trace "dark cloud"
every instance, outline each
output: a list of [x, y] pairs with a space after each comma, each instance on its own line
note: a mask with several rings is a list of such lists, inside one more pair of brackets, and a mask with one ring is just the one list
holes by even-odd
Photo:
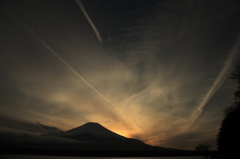
[[0, 131], [4, 131], [6, 130], [11, 131], [31, 133], [38, 134], [44, 134], [58, 132], [60, 132], [63, 131], [55, 127], [44, 125], [39, 122], [34, 122], [21, 119], [8, 116], [2, 115], [0, 115]]
[[21, 131], [25, 131], [35, 133], [43, 133], [44, 131], [44, 130], [39, 124], [32, 122], [24, 120], [17, 118], [7, 116], [3, 115], [0, 115], [0, 130], [1, 128], [2, 127], [9, 128], [13, 129], [17, 131], [19, 130]]
[[44, 130], [49, 131], [61, 131], [61, 130], [55, 127], [53, 127], [41, 124], [42, 123], [38, 122], [36, 123], [39, 124]]
[[0, 132], [0, 138], [1, 146], [15, 146], [26, 147], [24, 146], [34, 147], [51, 148], [57, 148], [61, 147], [68, 148], [75, 148], [81, 144], [80, 142], [75, 140], [62, 138], [58, 137], [47, 136], [35, 135], [26, 133], [22, 133], [4, 132]]

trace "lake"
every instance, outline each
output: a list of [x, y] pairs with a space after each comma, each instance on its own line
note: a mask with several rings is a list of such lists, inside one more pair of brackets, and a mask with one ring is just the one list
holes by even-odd
[[96, 159], [94, 158], [102, 159], [205, 159], [204, 157], [200, 156], [188, 157], [190, 156], [184, 157], [74, 157], [58, 156], [40, 156], [24, 155], [4, 155], [0, 156], [1, 159]]

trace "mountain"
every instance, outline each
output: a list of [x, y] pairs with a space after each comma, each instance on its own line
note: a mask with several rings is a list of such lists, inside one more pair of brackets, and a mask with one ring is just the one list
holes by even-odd
[[105, 148], [110, 149], [108, 148], [115, 149], [149, 149], [153, 146], [148, 145], [141, 141], [136, 139], [128, 138], [125, 137], [111, 131], [107, 129], [101, 125], [97, 123], [90, 122], [83, 125], [73, 129], [66, 131], [64, 135], [61, 137], [65, 138], [74, 139], [83, 142], [87, 143], [86, 147], [87, 146], [104, 149]]
[[50, 136], [59, 138], [72, 139], [79, 142], [77, 147], [80, 147], [81, 149], [98, 150], [141, 150], [156, 150], [170, 151], [174, 150], [170, 148], [165, 148], [161, 147], [153, 146], [148, 145], [141, 141], [133, 138], [127, 138], [109, 130], [101, 125], [97, 123], [91, 122], [89, 122], [81, 126], [71, 129], [67, 131], [50, 131], [42, 135], [45, 136]]
[[76, 136], [82, 134], [90, 133], [97, 138], [106, 138], [117, 139], [121, 139], [123, 140], [127, 138], [125, 137], [124, 137], [113, 132], [107, 129], [101, 125], [97, 123], [96, 123], [91, 122], [87, 123], [83, 125], [73, 129], [66, 131], [66, 133], [72, 136]]

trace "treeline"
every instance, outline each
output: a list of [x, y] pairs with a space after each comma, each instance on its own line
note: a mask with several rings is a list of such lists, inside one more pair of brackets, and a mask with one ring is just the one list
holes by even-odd
[[240, 121], [240, 64], [235, 70], [230, 77], [232, 79], [238, 83], [237, 91], [235, 91], [234, 95], [234, 99], [231, 105], [225, 109], [224, 114], [225, 112], [225, 116], [224, 119], [221, 124], [218, 135], [217, 136], [217, 140], [218, 150], [221, 155], [225, 159], [239, 159], [240, 157], [240, 131], [239, 127]]

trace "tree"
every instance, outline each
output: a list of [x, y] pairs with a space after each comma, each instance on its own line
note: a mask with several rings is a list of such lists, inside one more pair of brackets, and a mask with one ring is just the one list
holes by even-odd
[[196, 151], [200, 151], [202, 154], [202, 155], [206, 157], [206, 159], [208, 159], [208, 154], [209, 156], [208, 150], [211, 146], [210, 145], [206, 143], [201, 143], [203, 144], [199, 144], [196, 148], [195, 147]]
[[219, 153], [226, 158], [232, 159], [239, 158], [240, 158], [240, 127], [239, 129], [240, 123], [240, 66], [238, 66], [229, 78], [233, 79], [233, 80], [238, 82], [238, 85], [237, 90], [234, 94], [234, 99], [232, 104], [224, 110], [225, 115], [224, 119], [221, 124], [218, 135], [217, 136], [217, 141]]

